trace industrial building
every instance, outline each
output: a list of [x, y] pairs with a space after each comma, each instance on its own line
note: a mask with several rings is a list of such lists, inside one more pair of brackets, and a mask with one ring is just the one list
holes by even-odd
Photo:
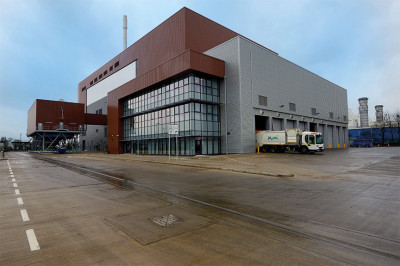
[[[348, 143], [347, 90], [281, 57], [275, 52], [187, 8], [183, 8], [112, 59], [78, 84], [78, 102], [84, 105], [85, 113], [107, 115], [107, 125], [85, 125], [82, 145], [84, 149], [106, 149], [110, 153], [167, 154], [171, 140], [171, 153], [182, 155], [236, 153], [250, 153], [255, 151], [255, 130], [280, 130], [288, 128], [299, 128], [305, 130], [318, 131], [324, 134], [326, 148], [345, 147]], [[176, 125], [179, 135], [169, 135], [170, 125]], [[124, 30], [126, 31], [127, 23], [124, 17]], [[126, 47], [126, 32], [124, 36], [124, 48]]]

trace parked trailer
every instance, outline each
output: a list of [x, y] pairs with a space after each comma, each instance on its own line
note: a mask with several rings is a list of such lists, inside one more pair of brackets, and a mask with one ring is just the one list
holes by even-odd
[[261, 131], [256, 133], [257, 141], [257, 146], [264, 152], [285, 152], [287, 149], [297, 151], [305, 154], [307, 153], [322, 152], [324, 149], [323, 137], [321, 133], [317, 132], [303, 131], [297, 128], [295, 129], [289, 129], [282, 131], [273, 131], [267, 130]]

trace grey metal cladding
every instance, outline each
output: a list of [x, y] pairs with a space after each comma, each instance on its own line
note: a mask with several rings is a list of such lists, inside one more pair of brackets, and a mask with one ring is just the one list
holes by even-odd
[[[296, 103], [296, 113], [300, 115], [311, 116], [311, 108], [316, 108], [319, 119], [327, 119], [330, 111], [337, 115], [344, 116], [347, 112], [347, 91], [340, 87], [302, 68], [279, 56], [274, 54], [259, 46], [245, 39], [240, 38], [241, 48], [250, 47], [246, 49], [251, 49], [252, 59], [252, 70], [253, 96], [253, 106], [259, 108], [257, 97], [258, 94], [268, 97], [269, 103], [268, 109], [275, 111], [290, 112], [289, 107], [289, 102]], [[281, 104], [285, 107], [280, 108]]]
[[[229, 152], [254, 152], [255, 142], [254, 108], [263, 109], [270, 116], [276, 112], [292, 114], [298, 117], [303, 116], [310, 119], [314, 117], [311, 113], [311, 108], [315, 108], [319, 119], [325, 120], [322, 124], [339, 124], [343, 127], [347, 126], [343, 121], [343, 115], [347, 115], [347, 94], [346, 90], [293, 63], [242, 37], [238, 36], [204, 53], [225, 61], [228, 96], [228, 129], [231, 134], [229, 138]], [[268, 97], [268, 106], [259, 105], [259, 95]], [[224, 136], [225, 121], [223, 112], [221, 118], [222, 136]], [[294, 103], [297, 111], [290, 111], [289, 103]], [[221, 84], [221, 99], [224, 99], [224, 84]], [[329, 138], [333, 138], [338, 133], [332, 131], [328, 133]], [[329, 119], [329, 112], [333, 112], [335, 118]]]
[[[93, 150], [95, 145], [100, 145], [100, 150], [104, 150], [107, 140], [106, 136], [104, 136], [105, 126], [101, 125], [87, 125], [86, 128], [86, 136], [82, 136], [82, 140], [86, 140], [86, 147], [84, 147], [88, 150]], [[107, 114], [107, 96], [87, 106], [87, 113], [92, 113], [92, 114], [96, 113], [96, 110], [102, 109], [102, 114], [105, 115]]]
[[253, 87], [253, 83], [255, 80], [252, 74], [258, 70], [253, 69], [253, 62], [256, 58], [253, 58], [253, 52], [251, 46], [246, 45], [243, 43], [241, 38], [239, 38], [239, 51], [240, 59], [239, 63], [240, 77], [240, 83], [241, 87], [240, 91], [241, 103], [241, 110], [242, 128], [241, 132], [242, 146], [242, 152], [248, 153], [250, 152], [254, 152], [255, 148], [255, 123], [253, 107], [255, 102], [259, 105], [258, 99], [258, 95], [264, 95], [262, 94], [258, 94], [254, 91]]
[[99, 100], [87, 106], [87, 113], [96, 113], [96, 110], [102, 109], [102, 114], [107, 114], [107, 95]]
[[225, 101], [225, 81], [227, 85], [227, 109], [228, 131], [230, 134], [228, 137], [228, 149], [229, 153], [238, 153], [242, 152], [241, 133], [242, 124], [241, 113], [241, 107], [243, 106], [241, 103], [239, 65], [239, 48], [238, 50], [239, 41], [236, 37], [204, 53], [225, 61], [225, 69], [226, 77], [220, 85], [221, 99], [222, 104], [221, 113], [221, 135], [222, 143], [221, 147], [222, 153], [225, 153]]

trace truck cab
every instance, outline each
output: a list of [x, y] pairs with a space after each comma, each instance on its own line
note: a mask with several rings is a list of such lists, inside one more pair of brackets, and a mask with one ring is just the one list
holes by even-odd
[[301, 143], [302, 149], [300, 150], [304, 153], [309, 152], [321, 152], [324, 150], [323, 137], [321, 133], [315, 132], [304, 132], [302, 134]]

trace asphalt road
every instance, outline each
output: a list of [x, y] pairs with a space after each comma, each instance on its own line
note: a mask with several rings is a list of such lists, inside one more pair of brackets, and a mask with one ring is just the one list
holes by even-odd
[[[147, 162], [108, 156], [89, 157], [84, 155], [41, 156], [24, 153], [9, 153], [9, 160], [0, 160], [0, 265], [48, 264], [74, 264], [141, 265], [202, 264], [210, 265], [287, 264], [315, 265], [337, 264], [398, 265], [400, 261], [400, 186], [399, 149], [382, 149], [354, 149], [331, 151], [322, 155], [310, 156], [290, 154], [234, 155], [227, 157], [234, 168], [241, 164], [247, 167], [260, 168], [270, 165], [272, 170], [295, 173], [294, 177], [276, 177]], [[220, 157], [213, 157], [213, 163], [217, 164]]]

